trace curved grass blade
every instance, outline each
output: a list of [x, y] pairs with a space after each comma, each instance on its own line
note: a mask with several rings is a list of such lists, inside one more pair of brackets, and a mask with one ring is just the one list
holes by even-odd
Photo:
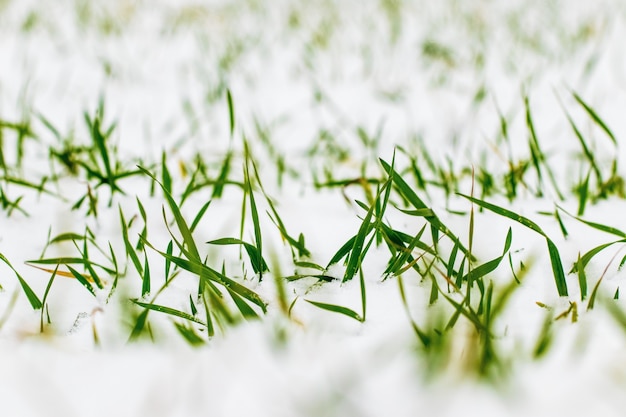
[[505, 244], [502, 255], [477, 267], [470, 270], [466, 275], [464, 279], [471, 283], [481, 278], [494, 271], [500, 264], [502, 260], [510, 249], [512, 238], [512, 232], [511, 228], [509, 228], [506, 239]]
[[571, 214], [561, 207], [557, 205], [559, 209], [569, 216], [579, 221], [588, 226], [600, 231], [615, 235], [621, 238], [626, 238], [626, 233], [614, 227], [598, 223], [585, 220], [577, 216]]
[[240, 311], [244, 318], [248, 320], [253, 319], [259, 319], [259, 315], [235, 292], [229, 288], [226, 287], [229, 294], [233, 300], [239, 311]]
[[[425, 210], [429, 210], [425, 203], [421, 200], [413, 190], [391, 166], [385, 161], [379, 158], [379, 160], [385, 171], [396, 187], [401, 196], [409, 202], [420, 214], [424, 214]], [[437, 230], [442, 232], [454, 241], [458, 241], [458, 239], [439, 219], [433, 211], [433, 216], [424, 216], [424, 219], [432, 225], [433, 230]], [[466, 249], [461, 243], [458, 248], [467, 256], [471, 256], [467, 248]]]
[[167, 190], [165, 186], [158, 181], [154, 175], [143, 167], [138, 166], [139, 170], [149, 177], [162, 188], [165, 197], [169, 207], [173, 214], [178, 228], [183, 238], [183, 242], [188, 248], [190, 257], [194, 261], [200, 263], [201, 260], [198, 249], [193, 238], [191, 231], [186, 222], [178, 206], [171, 195]]
[[[43, 306], [46, 306], [46, 303], [49, 292], [57, 274], [58, 268], [58, 264], [52, 273], [51, 277], [49, 280], [44, 293], [42, 301], [42, 306], [40, 318], [40, 332], [43, 333], [44, 329], [44, 310], [47, 310], [47, 308], [43, 308]], [[48, 317], [48, 322], [50, 322], [49, 315]]]
[[337, 313], [342, 314], [363, 323], [363, 318], [357, 313], [350, 309], [349, 308], [332, 304], [317, 302], [305, 299], [305, 301], [317, 307], [328, 311]]
[[259, 250], [255, 246], [251, 244], [236, 238], [222, 238], [206, 242], [207, 244], [222, 245], [243, 245], [250, 259], [253, 269], [255, 273], [260, 273], [269, 271], [269, 269], [266, 262], [263, 258]]
[[575, 92], [571, 91], [572, 94], [575, 99], [585, 110], [592, 119], [607, 135], [616, 147], [618, 145], [617, 141], [614, 135], [603, 120], [599, 117], [597, 113]]
[[547, 235], [538, 225], [529, 219], [514, 212], [487, 202], [476, 198], [459, 193], [456, 194], [465, 198], [486, 209], [504, 217], [506, 217], [527, 227], [541, 235], [546, 239], [554, 277], [559, 296], [568, 296], [567, 285], [561, 259], [558, 249], [551, 239]]
[[181, 318], [190, 321], [194, 322], [206, 327], [206, 324], [201, 320], [187, 313], [168, 307], [156, 304], [142, 302], [136, 299], [131, 299], [132, 302], [137, 305], [144, 308], [155, 311]]
[[27, 283], [12, 265], [9, 261], [4, 255], [0, 253], [0, 260], [6, 264], [15, 274], [23, 290], [33, 309], [36, 310], [42, 308], [42, 303], [34, 292]]

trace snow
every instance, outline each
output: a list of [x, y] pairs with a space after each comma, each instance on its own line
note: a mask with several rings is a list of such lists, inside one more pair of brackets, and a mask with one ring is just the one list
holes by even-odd
[[[48, 148], [63, 146], [35, 115], [45, 116], [63, 136], [89, 141], [82, 113], [94, 114], [99, 98], [105, 99], [105, 124], [118, 122], [112, 138], [124, 166], [138, 164], [155, 169], [165, 151], [176, 192], [180, 193], [188, 180], [178, 167], [198, 153], [209, 166], [220, 164], [230, 146], [241, 153], [243, 136], [250, 142], [264, 184], [291, 235], [304, 234], [313, 261], [323, 266], [359, 228], [364, 213], [353, 200], [365, 200], [360, 188], [314, 189], [328, 167], [338, 179], [380, 174], [377, 157], [390, 161], [398, 145], [421, 157], [420, 139], [437, 164], [479, 168], [501, 175], [511, 154], [518, 160], [529, 156], [523, 97], [527, 94], [540, 142], [560, 183], [572, 186], [581, 175], [580, 146], [573, 135], [559, 101], [591, 140], [595, 157], [606, 168], [615, 153], [624, 165], [623, 145], [614, 147], [571, 98], [570, 89], [585, 97], [620, 140], [625, 131], [626, 65], [623, 58], [624, 6], [620, 1], [383, 1], [277, 0], [269, 4], [253, 0], [205, 1], [138, 0], [42, 2], [6, 0], [0, 3], [0, 121], [20, 121], [30, 114], [40, 141], [26, 137], [24, 167], [18, 171], [32, 182], [50, 173]], [[229, 328], [198, 349], [186, 345], [165, 314], [150, 313], [156, 341], [127, 342], [133, 323], [128, 315], [130, 298], [141, 298], [141, 283], [131, 264], [117, 294], [108, 302], [106, 289], [93, 297], [75, 280], [57, 276], [47, 301], [52, 323], [40, 334], [40, 311], [32, 311], [10, 269], [2, 264], [0, 279], [0, 409], [5, 416], [153, 416], [248, 415], [270, 416], [559, 415], [621, 415], [626, 403], [621, 389], [626, 385], [625, 332], [603, 305], [624, 283], [624, 274], [617, 268], [624, 246], [615, 245], [598, 255], [586, 268], [590, 290], [603, 275], [599, 305], [591, 312], [581, 303], [576, 274], [567, 275], [570, 297], [558, 297], [543, 236], [490, 212], [475, 212], [474, 253], [481, 262], [500, 256], [508, 228], [513, 228], [512, 264], [528, 263], [529, 271], [494, 330], [511, 365], [509, 377], [485, 381], [468, 372], [476, 334], [466, 322], [456, 326], [449, 361], [441, 368], [432, 365], [412, 330], [408, 315], [421, 324], [436, 312], [451, 313], [442, 301], [428, 307], [430, 285], [407, 273], [404, 284], [410, 308], [407, 316], [396, 279], [381, 280], [388, 258], [385, 248], [372, 248], [364, 262], [368, 314], [364, 323], [317, 308], [303, 299], [346, 306], [360, 313], [359, 280], [312, 285], [312, 278], [288, 284], [289, 300], [297, 296], [290, 321], [279, 310], [271, 274], [259, 281], [248, 264], [239, 261], [237, 247], [200, 246], [210, 265], [222, 265], [270, 303], [265, 317]], [[41, 256], [48, 234], [95, 232], [97, 243], [123, 257], [119, 208], [128, 220], [138, 213], [136, 195], [147, 210], [149, 241], [162, 251], [170, 239], [162, 217], [162, 193], [152, 194], [146, 177], [130, 177], [119, 182], [128, 195], [115, 195], [109, 208], [107, 190], [99, 190], [99, 218], [86, 217], [86, 205], [75, 211], [69, 209], [87, 189], [86, 179], [66, 178], [51, 186], [64, 200], [8, 184], [5, 188], [12, 199], [19, 197], [30, 215], [0, 213], [0, 250], [40, 297], [51, 275], [23, 264]], [[559, 247], [566, 274], [580, 255], [597, 245], [619, 239], [593, 229], [561, 213], [570, 236], [564, 238], [554, 217], [537, 213], [555, 211], [556, 193], [546, 184], [543, 199], [524, 189], [512, 203], [500, 194], [487, 200], [534, 220]], [[212, 203], [195, 235], [198, 244], [219, 238], [238, 236], [242, 196], [234, 186]], [[469, 236], [468, 217], [451, 211], [469, 212], [469, 202], [430, 186], [426, 200], [442, 221], [466, 243]], [[265, 255], [287, 276], [296, 268], [258, 193]], [[580, 312], [577, 324], [567, 318], [554, 322], [553, 347], [537, 361], [530, 357], [548, 310], [556, 316], [576, 301]], [[583, 218], [622, 229], [624, 200], [614, 197], [589, 206]], [[197, 282], [181, 273], [157, 302], [186, 312]], [[271, 135], [275, 148], [301, 177], [285, 175], [282, 187], [255, 123]], [[17, 162], [15, 135], [4, 128], [0, 141], [8, 165]], [[423, 224], [396, 211], [388, 215], [393, 225], [415, 234]], [[147, 251], [155, 281], [146, 302], [163, 282], [162, 257]], [[310, 150], [322, 130], [335, 137], [345, 154], [333, 149]], [[191, 220], [208, 196], [193, 194], [181, 209]], [[496, 142], [500, 129], [499, 112], [509, 120], [510, 149]], [[381, 137], [374, 154], [362, 146], [356, 129]], [[231, 141], [225, 88], [233, 94], [236, 125]], [[502, 287], [512, 281], [506, 258], [492, 279]], [[45, 256], [54, 257], [76, 252], [71, 243], [47, 247]], [[382, 4], [400, 4], [399, 31], [394, 33], [394, 17], [385, 15]], [[568, 198], [558, 204], [574, 214], [578, 204], [574, 193], [564, 188]], [[426, 39], [444, 49], [443, 55], [424, 55]], [[345, 267], [334, 264], [326, 274], [341, 279]], [[469, 195], [471, 184], [467, 177], [460, 182], [460, 191]], [[243, 240], [254, 240], [249, 219]], [[241, 158], [237, 157], [233, 170], [240, 181]], [[142, 224], [138, 216], [131, 231], [136, 237]], [[397, 151], [398, 164], [407, 167], [407, 158]], [[487, 93], [483, 101], [473, 100], [481, 88]], [[93, 343], [95, 328], [101, 345]]]

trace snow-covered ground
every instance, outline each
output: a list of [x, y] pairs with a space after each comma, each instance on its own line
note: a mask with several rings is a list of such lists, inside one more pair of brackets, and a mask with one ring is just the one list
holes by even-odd
[[[626, 252], [622, 241], [602, 249], [586, 265], [587, 296], [582, 297], [581, 273], [570, 272], [580, 256], [603, 244], [624, 239], [624, 112], [626, 108], [625, 5], [619, 0], [488, 1], [484, 0], [277, 1], [63, 0], [53, 2], [0, 0], [0, 252], [7, 260], [0, 267], [0, 413], [13, 416], [228, 416], [533, 415], [623, 415], [626, 374], [624, 300], [618, 296], [625, 278], [619, 266]], [[477, 306], [478, 284], [471, 290], [472, 302], [463, 307], [466, 282], [453, 292], [455, 276], [461, 279], [462, 251], [445, 271], [455, 244], [440, 230], [438, 246], [433, 245], [428, 215], [403, 200], [396, 181], [382, 222], [414, 238], [424, 225], [423, 247], [412, 248], [418, 267], [384, 279], [391, 251], [375, 239], [355, 277], [344, 283], [345, 264], [327, 265], [337, 251], [359, 231], [379, 188], [386, 189], [382, 159], [393, 167], [475, 258], [472, 269], [501, 256], [498, 268], [481, 278], [481, 285], [493, 284], [494, 322]], [[169, 169], [172, 196], [189, 225], [207, 201], [212, 200], [192, 234], [203, 262], [259, 295], [268, 309], [248, 303], [259, 319], [240, 320], [245, 309], [228, 300], [232, 323], [198, 287], [198, 274], [166, 268], [163, 255], [171, 239], [185, 239], [162, 189], [143, 172], [116, 180], [123, 193], [87, 174], [87, 167], [106, 171], [107, 160], [112, 171], [134, 171], [139, 164], [166, 184], [163, 165]], [[96, 268], [104, 288], [72, 278], [67, 263], [88, 278], [93, 271], [65, 261], [47, 290], [56, 263], [34, 265], [31, 261], [81, 256], [85, 258], [109, 269]], [[205, 244], [219, 238], [240, 238], [260, 248], [270, 272], [259, 275], [240, 247]], [[457, 192], [503, 207], [536, 223], [541, 232], [474, 204]], [[149, 275], [150, 289], [127, 252], [120, 212], [134, 249], [145, 224], [147, 246], [136, 250], [141, 270]], [[559, 296], [546, 237], [559, 252], [569, 296]], [[140, 336], [130, 338], [144, 309], [131, 301], [174, 309], [176, 313], [151, 311]], [[297, 245], [280, 235], [274, 207], [291, 239], [302, 235], [310, 256], [291, 255]], [[216, 196], [214, 184], [229, 154], [233, 161], [223, 193]], [[115, 123], [104, 152], [94, 144], [94, 120], [104, 132]], [[349, 308], [361, 321], [317, 306], [305, 300]], [[215, 334], [209, 338], [204, 305], [214, 307]], [[45, 306], [34, 310], [16, 273]], [[588, 175], [588, 201], [582, 211], [580, 185]], [[429, 334], [431, 344], [425, 347], [411, 323]], [[249, 183], [258, 209], [260, 236], [256, 229]], [[519, 174], [514, 192], [506, 181], [510, 172]], [[311, 277], [288, 281], [285, 276], [323, 275], [328, 282]], [[434, 281], [439, 283], [438, 300], [431, 302]], [[455, 322], [455, 302], [465, 311]], [[73, 232], [75, 239], [49, 240]], [[187, 194], [195, 178], [199, 190]]]

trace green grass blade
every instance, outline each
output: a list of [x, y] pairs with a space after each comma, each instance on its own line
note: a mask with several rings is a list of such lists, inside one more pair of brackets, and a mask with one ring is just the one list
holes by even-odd
[[626, 233], [614, 227], [609, 226], [602, 224], [585, 220], [577, 216], [572, 215], [564, 209], [557, 205], [559, 209], [569, 216], [579, 221], [588, 226], [600, 231], [605, 232], [617, 236], [621, 238], [626, 238]]
[[193, 220], [189, 228], [192, 233], [196, 228], [199, 223], [213, 200], [209, 200], [203, 205]]
[[57, 274], [58, 270], [58, 265], [57, 265], [54, 270], [49, 280], [44, 293], [42, 301], [42, 306], [40, 318], [40, 332], [42, 332], [43, 334], [44, 328], [44, 310], [43, 306], [46, 306], [46, 302], [53, 283]]
[[61, 257], [57, 258], [51, 258], [45, 259], [29, 260], [24, 263], [30, 264], [49, 265], [55, 265], [60, 264], [71, 265], [75, 264], [82, 265], [86, 267], [89, 265], [93, 267], [97, 267], [112, 275], [116, 274], [115, 270], [104, 266], [100, 264], [96, 263], [84, 258], [70, 257]]
[[576, 92], [573, 91], [571, 92], [575, 99], [585, 110], [592, 119], [607, 135], [616, 147], [618, 144], [617, 140], [613, 133], [606, 124], [598, 115]]
[[227, 287], [228, 292], [235, 303], [236, 306], [246, 320], [259, 319], [259, 315], [241, 298], [238, 294]]
[[[262, 239], [261, 230], [257, 207], [255, 198], [249, 173], [249, 167], [250, 157], [247, 142], [244, 145], [246, 149], [246, 162], [244, 166], [244, 182], [247, 189], [250, 207], [250, 212], [252, 220], [254, 232], [255, 245], [259, 255], [258, 255], [262, 260]], [[260, 271], [255, 271], [260, 274], [259, 278], [262, 279], [263, 270]]]
[[253, 291], [200, 262], [184, 259], [158, 250], [148, 242], [144, 243], [154, 250], [166, 259], [179, 267], [192, 273], [204, 280], [216, 282], [234, 291], [239, 295], [260, 307], [265, 314], [267, 303], [257, 294]]
[[541, 194], [541, 186], [543, 181], [541, 167], [543, 166], [546, 170], [552, 186], [560, 200], [565, 199], [558, 186], [553, 172], [546, 160], [545, 154], [543, 152], [540, 147], [538, 137], [536, 131], [534, 122], [530, 108], [529, 97], [525, 94], [524, 99], [525, 113], [526, 125], [530, 134], [530, 148], [532, 161], [537, 173], [539, 191]]
[[201, 325], [206, 327], [206, 324], [201, 320], [187, 313], [168, 307], [156, 304], [142, 302], [136, 299], [130, 299], [133, 303], [141, 307], [166, 314], [184, 319]]
[[69, 265], [66, 265], [70, 272], [77, 280], [81, 284], [95, 297], [97, 296], [93, 287], [87, 279], [80, 273]]
[[361, 297], [362, 311], [362, 316], [361, 316], [363, 323], [366, 319], [367, 303], [366, 290], [365, 281], [363, 271], [362, 269], [359, 270], [360, 286]]
[[554, 277], [559, 296], [567, 296], [568, 294], [566, 280], [559, 252], [556, 246], [543, 230], [535, 223], [529, 219], [514, 212], [479, 199], [459, 193], [456, 194], [465, 198], [486, 209], [504, 217], [506, 217], [527, 227], [541, 235], [546, 239]]
[[151, 309], [146, 309], [140, 313], [137, 319], [129, 337], [129, 341], [133, 341], [137, 339], [141, 334], [146, 326], [148, 314]]
[[148, 253], [144, 252], [144, 273], [142, 279], [142, 297], [146, 297], [150, 292], [151, 288], [150, 275], [150, 271], [148, 259], [147, 254]]
[[161, 187], [169, 207], [173, 214], [177, 225], [183, 239], [184, 244], [186, 245], [193, 261], [197, 262], [201, 262], [199, 252], [191, 232], [178, 206], [171, 195], [164, 186], [164, 185], [159, 182], [154, 175], [147, 170], [141, 167], [138, 167], [144, 174], [148, 176]]
[[34, 292], [27, 283], [12, 265], [9, 261], [4, 255], [0, 253], [0, 260], [6, 264], [15, 274], [29, 302], [34, 310], [38, 310], [38, 309], [42, 308], [42, 303]]
[[585, 271], [585, 267], [582, 262], [580, 253], [579, 252], [578, 257], [576, 264], [576, 268], [578, 273], [578, 277], [581, 297], [581, 301], [585, 300], [587, 293], [587, 280]]
[[172, 178], [169, 171], [167, 167], [166, 158], [166, 154], [164, 150], [162, 153], [161, 166], [162, 176], [162, 180], [163, 188], [170, 194], [172, 194]]
[[470, 270], [464, 278], [469, 284], [487, 275], [495, 270], [500, 264], [503, 259], [510, 248], [512, 236], [512, 231], [510, 227], [509, 229], [504, 248], [502, 255], [477, 267]]
[[234, 135], [235, 123], [235, 117], [233, 101], [232, 96], [230, 89], [227, 89], [226, 93], [227, 95], [227, 100], [229, 115], [230, 136], [232, 137]]
[[604, 183], [600, 169], [595, 159], [594, 153], [591, 150], [587, 144], [584, 137], [578, 128], [571, 116], [563, 106], [563, 110], [570, 125], [582, 148], [584, 156], [588, 161], [600, 185]]
[[204, 345], [206, 343], [204, 339], [199, 336], [191, 326], [186, 326], [180, 323], [175, 322], [174, 324], [177, 330], [190, 345], [195, 347]]
[[269, 271], [269, 269], [266, 262], [263, 258], [259, 250], [255, 246], [251, 244], [236, 238], [222, 238], [206, 242], [207, 244], [222, 245], [243, 245], [248, 255], [254, 271], [256, 273], [261, 273]]
[[336, 313], [342, 314], [346, 316], [356, 320], [363, 323], [363, 318], [357, 313], [350, 309], [349, 308], [332, 304], [317, 302], [304, 299], [309, 303], [321, 309]]
[[125, 246], [126, 254], [130, 259], [139, 275], [140, 276], [144, 276], [143, 268], [140, 261], [135, 249], [131, 243], [129, 239], [128, 232], [128, 228], [121, 206], [119, 206], [119, 210], [120, 218], [122, 229], [122, 237]]
[[355, 235], [348, 240], [340, 248], [331, 259], [328, 264], [326, 270], [332, 265], [337, 263], [347, 256], [354, 245], [357, 236]]
[[575, 263], [570, 273], [578, 272], [580, 267], [585, 267], [591, 260], [594, 257], [603, 250], [610, 246], [611, 246], [617, 243], [626, 243], [626, 239], [621, 239], [619, 240], [602, 244], [590, 250], [583, 255], [580, 259], [580, 261]]

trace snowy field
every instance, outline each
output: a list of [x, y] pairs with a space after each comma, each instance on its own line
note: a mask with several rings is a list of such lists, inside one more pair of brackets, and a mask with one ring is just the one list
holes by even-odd
[[0, 412], [8, 416], [487, 416], [622, 415], [626, 405], [626, 309], [622, 266], [626, 263], [625, 185], [626, 109], [626, 5], [620, 0], [481, 0], [277, 1], [0, 0]]

